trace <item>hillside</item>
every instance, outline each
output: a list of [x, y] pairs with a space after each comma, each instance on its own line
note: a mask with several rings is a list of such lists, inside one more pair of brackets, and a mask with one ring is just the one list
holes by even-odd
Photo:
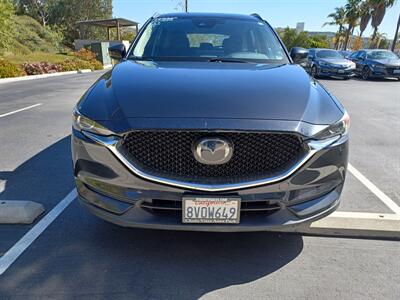
[[28, 16], [13, 16], [13, 38], [10, 46], [8, 52], [11, 52], [13, 54], [29, 54], [33, 52], [58, 52], [61, 40], [61, 36], [41, 26], [37, 21], [32, 18]]

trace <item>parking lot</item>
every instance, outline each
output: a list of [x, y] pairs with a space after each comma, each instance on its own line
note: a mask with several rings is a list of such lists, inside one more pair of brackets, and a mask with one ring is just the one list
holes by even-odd
[[[81, 209], [75, 198], [70, 152], [71, 109], [86, 89], [100, 76], [99, 72], [81, 74], [0, 84], [0, 200], [29, 200], [42, 203], [47, 211], [33, 225], [0, 225], [0, 268], [4, 272], [0, 277], [0, 299], [74, 299], [78, 298], [183, 299], [243, 299], [290, 298], [311, 299], [328, 298], [359, 299], [363, 298], [400, 299], [400, 241], [380, 239], [309, 236], [287, 233], [203, 233], [155, 231], [121, 228], [98, 219]], [[389, 80], [362, 81], [356, 78], [351, 80], [320, 80], [346, 107], [351, 117], [350, 166], [339, 212], [368, 213], [387, 215], [400, 214], [400, 82]], [[42, 228], [34, 226], [47, 217]], [[11, 261], [5, 261], [17, 253], [22, 254]], [[31, 234], [18, 245], [26, 234]], [[38, 239], [30, 239], [36, 234]]]

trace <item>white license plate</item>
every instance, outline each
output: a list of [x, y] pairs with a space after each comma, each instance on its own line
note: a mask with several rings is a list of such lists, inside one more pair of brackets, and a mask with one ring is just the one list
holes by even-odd
[[345, 73], [345, 71], [343, 70], [338, 70], [338, 73], [341, 74]]
[[223, 197], [185, 196], [182, 201], [182, 223], [208, 223], [231, 224], [238, 224], [240, 221], [240, 198], [236, 197]]
[[393, 74], [400, 74], [400, 70], [395, 70], [394, 69]]

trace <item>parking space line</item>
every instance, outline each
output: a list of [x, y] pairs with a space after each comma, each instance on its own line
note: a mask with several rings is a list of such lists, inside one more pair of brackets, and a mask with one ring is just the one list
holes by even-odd
[[17, 110], [2, 114], [0, 114], [0, 118], [8, 116], [16, 113], [30, 109], [35, 107], [43, 105], [41, 104], [43, 103], [40, 103], [33, 105], [23, 108]]
[[74, 189], [62, 200], [46, 215], [33, 227], [14, 245], [0, 258], [0, 275], [2, 275], [18, 258], [44, 231], [48, 227], [69, 205], [77, 196], [76, 188]]
[[348, 171], [352, 174], [363, 184], [388, 207], [396, 214], [400, 214], [400, 207], [390, 198], [375, 185], [369, 180], [360, 172], [354, 167], [349, 163], [348, 166]]

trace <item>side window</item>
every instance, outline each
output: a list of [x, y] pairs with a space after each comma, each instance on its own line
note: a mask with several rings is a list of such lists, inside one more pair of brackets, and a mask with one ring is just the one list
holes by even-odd
[[350, 59], [354, 59], [357, 58], [358, 54], [359, 56], [360, 51], [357, 51], [353, 53], [349, 56]]
[[366, 52], [363, 51], [362, 50], [358, 56], [359, 59], [365, 59], [366, 57]]

